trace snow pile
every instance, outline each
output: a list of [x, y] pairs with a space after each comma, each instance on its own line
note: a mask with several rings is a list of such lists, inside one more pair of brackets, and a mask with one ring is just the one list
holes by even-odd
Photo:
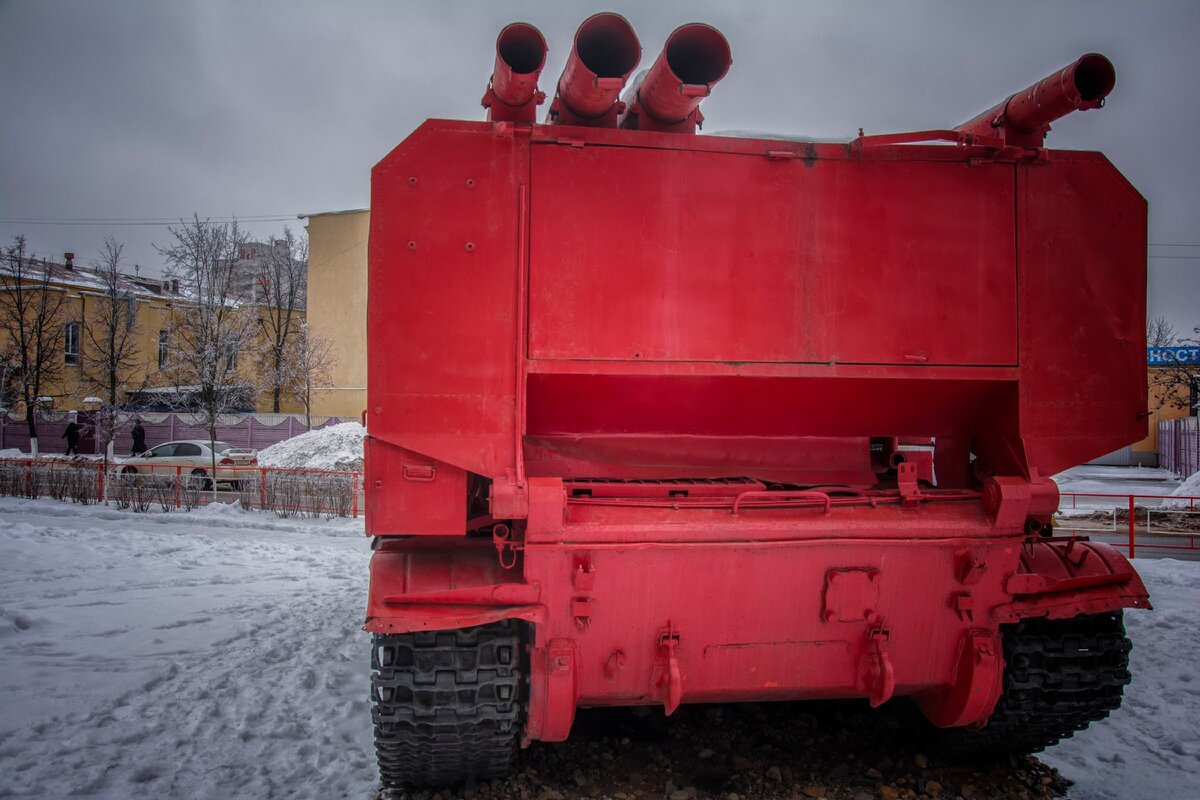
[[360, 471], [363, 467], [363, 440], [367, 430], [357, 422], [347, 422], [301, 434], [264, 449], [258, 453], [259, 465], [270, 467]]
[[[1178, 497], [1200, 497], [1200, 471], [1189, 477], [1178, 487], [1171, 493], [1171, 496]], [[1177, 500], [1175, 501], [1164, 501], [1163, 506], [1173, 508], [1180, 508], [1187, 509], [1193, 504], [1192, 501], [1184, 500]], [[1195, 501], [1194, 506], [1200, 510], [1200, 501]]]
[[18, 459], [27, 458], [27, 456], [20, 450], [16, 448], [9, 448], [0, 450], [0, 459]]

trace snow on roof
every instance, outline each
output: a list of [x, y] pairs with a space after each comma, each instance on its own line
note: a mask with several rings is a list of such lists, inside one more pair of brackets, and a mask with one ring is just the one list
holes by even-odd
[[298, 219], [305, 219], [315, 217], [319, 217], [369, 212], [369, 207], [367, 208], [361, 208], [340, 210], [319, 212], [305, 213], [296, 215]]
[[[107, 291], [106, 283], [94, 269], [77, 265], [69, 267], [62, 263], [40, 258], [28, 258], [28, 265], [33, 268], [27, 273], [30, 278], [41, 279], [48, 271], [50, 283], [59, 286], [68, 286], [100, 292]], [[170, 289], [170, 282], [122, 274], [118, 283], [120, 290], [143, 298], [156, 297], [170, 299], [184, 299], [183, 293]], [[14, 271], [10, 262], [5, 260], [0, 263], [0, 273], [12, 275]]]

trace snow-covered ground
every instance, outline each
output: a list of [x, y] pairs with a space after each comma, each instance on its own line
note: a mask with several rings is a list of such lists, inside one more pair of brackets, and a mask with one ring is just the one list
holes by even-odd
[[[1143, 467], [1119, 467], [1082, 465], [1065, 471], [1053, 477], [1061, 493], [1162, 496], [1168, 496], [1180, 486], [1180, 481], [1167, 470]], [[1100, 509], [1110, 509], [1123, 503], [1118, 499], [1093, 497], [1077, 498], [1063, 497], [1060, 503], [1060, 512], [1068, 514], [1075, 510], [1094, 511]], [[1139, 498], [1138, 504], [1142, 506], [1156, 505], [1156, 501]]]
[[[57, 502], [0, 499], [0, 797], [199, 798], [368, 798], [376, 785], [369, 716], [368, 638], [361, 630], [369, 551], [359, 520], [288, 520], [220, 505], [186, 513], [140, 514]], [[1044, 758], [1078, 783], [1069, 795], [1074, 800], [1200, 797], [1200, 744], [1194, 730], [1200, 716], [1200, 634], [1193, 615], [1200, 606], [1200, 563], [1137, 560], [1157, 610], [1127, 612], [1134, 677], [1123, 707], [1114, 716], [1053, 749]]]
[[1122, 707], [1105, 720], [1050, 749], [1040, 757], [1076, 783], [1068, 796], [1072, 800], [1150, 800], [1154, 798], [1200, 798], [1200, 661], [1200, 641], [1195, 618], [1200, 606], [1200, 564], [1193, 561], [1135, 559], [1135, 565], [1148, 587], [1155, 610], [1126, 610], [1126, 627], [1134, 646], [1131, 655], [1132, 684], [1127, 689]]
[[363, 440], [367, 430], [357, 422], [347, 422], [308, 432], [280, 442], [259, 452], [258, 457], [260, 465], [270, 467], [360, 471], [363, 467]]
[[48, 798], [80, 794], [105, 798], [367, 798], [376, 780], [369, 714], [368, 637], [361, 630], [369, 549], [360, 520], [281, 520], [272, 515], [216, 505], [189, 513], [140, 514], [52, 501], [0, 500], [0, 796]]

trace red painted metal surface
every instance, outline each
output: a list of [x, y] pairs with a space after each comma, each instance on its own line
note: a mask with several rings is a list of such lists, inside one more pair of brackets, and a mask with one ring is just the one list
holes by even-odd
[[997, 138], [1009, 145], [1040, 147], [1050, 128], [1050, 123], [1074, 111], [1101, 108], [1115, 84], [1115, 70], [1108, 58], [1096, 53], [1088, 53], [1067, 66], [958, 127], [957, 132], [982, 139]]
[[699, 111], [700, 102], [711, 93], [712, 87], [724, 77], [733, 61], [726, 37], [713, 27], [698, 23], [692, 23], [676, 29], [669, 37], [662, 52], [648, 71], [640, 75], [630, 87], [626, 109], [620, 120], [620, 128], [693, 134], [704, 118]]
[[601, 126], [614, 127], [623, 106], [617, 99], [641, 57], [641, 45], [632, 27], [625, 18], [617, 14], [605, 12], [594, 15], [583, 22], [577, 31], [572, 49], [557, 86], [557, 91], [546, 122], [564, 125]]
[[544, 37], [536, 27], [525, 23], [514, 23], [505, 27], [497, 37], [495, 68], [481, 104], [488, 109], [488, 121], [503, 121], [531, 123], [536, 119], [536, 107], [544, 100], [545, 94], [538, 89], [538, 79], [545, 63], [547, 47]]
[[[861, 138], [851, 145], [693, 136], [698, 90], [724, 73], [689, 78], [666, 52], [634, 94], [638, 124], [616, 129], [618, 88], [637, 63], [638, 40], [623, 18], [601, 14], [582, 25], [546, 125], [427, 121], [375, 167], [372, 182], [368, 359], [367, 530], [381, 542], [373, 559], [367, 628], [377, 632], [456, 627], [510, 617], [528, 622], [531, 671], [526, 739], [565, 739], [578, 706], [679, 703], [745, 699], [915, 696], [931, 720], [946, 727], [983, 722], [992, 711], [1003, 669], [998, 626], [1024, 616], [1061, 616], [1149, 605], [1145, 590], [1125, 558], [1101, 545], [1047, 538], [1059, 493], [1047, 476], [1145, 436], [1145, 202], [1101, 154], [1047, 150], [998, 136], [948, 131]], [[1009, 104], [1008, 125], [1060, 112], [1045, 81], [1025, 100]], [[725, 41], [705, 26], [684, 26], [710, 48]]]

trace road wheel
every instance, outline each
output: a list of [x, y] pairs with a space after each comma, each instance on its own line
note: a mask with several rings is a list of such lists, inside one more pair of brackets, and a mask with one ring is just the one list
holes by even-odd
[[979, 756], [1032, 753], [1042, 750], [1104, 718], [1120, 706], [1124, 688], [1132, 679], [1127, 665], [1132, 644], [1125, 634], [1121, 611], [1061, 620], [1029, 619], [1002, 629], [1005, 666], [1002, 694], [993, 713], [984, 727], [975, 730], [958, 728], [947, 732], [941, 748], [952, 754]]
[[130, 466], [126, 466], [122, 468], [121, 473], [127, 475], [136, 475], [138, 472], [137, 468]]
[[384, 788], [427, 786], [440, 787], [506, 776], [521, 729], [523, 657], [517, 621], [505, 621], [464, 629], [373, 636], [372, 695], [376, 751]]

